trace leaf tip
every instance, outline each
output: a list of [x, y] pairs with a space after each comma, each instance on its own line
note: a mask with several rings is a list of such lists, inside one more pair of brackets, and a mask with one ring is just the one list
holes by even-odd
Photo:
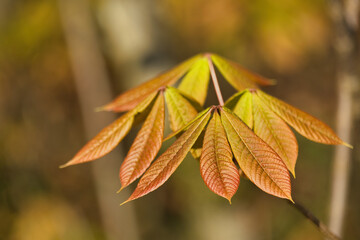
[[107, 111], [106, 106], [99, 106], [101, 107], [97, 107], [93, 110], [96, 112], [98, 112]]
[[355, 148], [352, 146], [352, 145], [345, 142], [342, 142], [342, 146], [343, 145], [351, 149]]
[[121, 188], [116, 192], [117, 194], [121, 192], [125, 187], [126, 186], [121, 186]]
[[71, 165], [71, 164], [68, 163], [70, 162], [63, 164], [58, 167], [61, 169], [66, 168], [67, 167]]
[[121, 206], [133, 200], [133, 199], [130, 198], [120, 204], [120, 206]]
[[295, 202], [293, 200], [291, 196], [287, 199], [290, 201], [291, 201], [291, 203], [295, 204]]
[[292, 175], [294, 178], [295, 180], [296, 176], [295, 173], [295, 169], [291, 169], [290, 171]]

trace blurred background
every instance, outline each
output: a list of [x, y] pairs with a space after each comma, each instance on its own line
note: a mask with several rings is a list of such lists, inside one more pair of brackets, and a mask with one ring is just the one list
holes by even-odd
[[[347, 196], [343, 217], [337, 231], [346, 239], [360, 239], [360, 219], [359, 106], [358, 96], [359, 48], [358, 15], [359, 0], [342, 1], [232, 0], [146, 0], [0, 0], [0, 239], [22, 240], [29, 239], [124, 239], [128, 240], [183, 239], [215, 240], [220, 239], [323, 239], [315, 227], [285, 201], [266, 194], [243, 178], [231, 205], [207, 189], [200, 176], [198, 162], [189, 156], [165, 185], [149, 195], [120, 207], [120, 203], [128, 197], [135, 186], [116, 194], [120, 186], [118, 175], [120, 165], [136, 133], [136, 128], [109, 156], [94, 162], [62, 169], [57, 167], [68, 161], [87, 141], [119, 115], [105, 112], [96, 113], [93, 109], [108, 102], [118, 94], [147, 80], [187, 58], [200, 52], [213, 52], [233, 60], [266, 77], [277, 79], [278, 85], [265, 88], [267, 92], [315, 116], [343, 133], [342, 137], [354, 146], [350, 156], [340, 147], [338, 155], [349, 160], [341, 177], [345, 185], [333, 187], [339, 167], [334, 163], [335, 147], [313, 143], [298, 135], [299, 149], [296, 179], [292, 179], [293, 199], [300, 202], [325, 223], [331, 222], [331, 206], [338, 203], [334, 196]], [[225, 99], [236, 92], [224, 82], [221, 86]], [[206, 104], [217, 103], [211, 88]], [[343, 130], [337, 121], [345, 123]], [[344, 106], [339, 103], [345, 99]]]

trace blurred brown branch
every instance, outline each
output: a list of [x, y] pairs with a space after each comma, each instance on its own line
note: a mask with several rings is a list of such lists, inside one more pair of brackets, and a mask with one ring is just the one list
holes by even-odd
[[[99, 106], [105, 103], [110, 102], [112, 95], [109, 84], [109, 79], [99, 44], [97, 40], [95, 28], [91, 17], [89, 4], [87, 0], [80, 0], [76, 1], [68, 0], [59, 0], [58, 2], [60, 15], [72, 65], [76, 87], [78, 94], [86, 132], [87, 138], [91, 138], [104, 126], [112, 122], [115, 118], [114, 114], [107, 113], [103, 114], [95, 113], [94, 109]], [[112, 155], [93, 164], [93, 174], [97, 192], [102, 218], [107, 239], [138, 239], [138, 233], [135, 221], [134, 211], [131, 205], [122, 208], [118, 207], [120, 201], [115, 197], [115, 193], [119, 186], [116, 180], [118, 179], [117, 172], [113, 170], [119, 168], [118, 161], [123, 158], [123, 154], [116, 150]]]
[[[355, 94], [359, 89], [359, 78], [356, 66], [356, 52], [358, 24], [360, 5], [359, 0], [349, 0], [345, 1], [335, 0], [331, 0], [330, 5], [331, 15], [335, 29], [334, 47], [336, 52], [336, 56], [338, 61], [337, 66], [338, 97], [337, 118], [337, 133], [340, 138], [345, 141], [351, 143], [354, 119], [354, 98]], [[342, 235], [346, 204], [347, 204], [348, 186], [350, 175], [350, 169], [352, 156], [351, 149], [341, 146], [336, 146], [333, 167], [331, 204], [330, 209], [330, 221], [329, 225], [330, 229], [340, 236]]]

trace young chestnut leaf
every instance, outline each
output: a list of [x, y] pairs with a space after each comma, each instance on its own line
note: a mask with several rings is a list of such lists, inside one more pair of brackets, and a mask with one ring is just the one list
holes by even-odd
[[221, 119], [217, 111], [215, 111], [206, 129], [203, 144], [202, 153], [200, 159], [200, 169], [201, 175], [205, 183], [211, 191], [227, 199], [231, 204], [231, 198], [236, 192], [238, 188], [240, 180], [240, 175], [238, 170], [233, 161], [233, 155], [229, 144], [227, 140], [225, 131], [222, 125]]
[[226, 108], [221, 108], [221, 119], [229, 142], [233, 153], [241, 169], [248, 178], [257, 186], [264, 191], [275, 196], [288, 199], [292, 201], [291, 194], [291, 190], [290, 175], [284, 162], [274, 150], [251, 130], [241, 119]]
[[124, 161], [121, 166], [119, 175], [122, 187], [120, 188], [122, 189], [129, 185], [144, 173], [156, 156], [161, 147], [162, 143], [164, 128], [164, 113], [165, 115], [164, 98], [162, 91], [158, 96], [153, 106], [151, 111], [137, 135]]
[[325, 144], [341, 144], [352, 148], [352, 146], [344, 142], [335, 134], [331, 128], [324, 123], [312, 116], [284, 102], [261, 91], [257, 89], [256, 93], [263, 102], [273, 111], [278, 115], [291, 126], [299, 133], [305, 137], [313, 141]]
[[162, 74], [157, 77], [138, 86], [120, 95], [116, 99], [102, 107], [98, 108], [101, 110], [120, 112], [127, 111], [132, 109], [140, 102], [150, 94], [157, 91], [159, 88], [174, 84], [177, 81], [189, 70], [191, 66], [203, 57], [199, 54], [185, 61], [174, 68]]
[[130, 197], [123, 204], [125, 203], [141, 197], [155, 190], [165, 183], [178, 167], [184, 159], [197, 139], [200, 135], [209, 120], [212, 111], [209, 111], [206, 113], [191, 124], [187, 130], [150, 166], [141, 178], [136, 188]]
[[135, 116], [144, 111], [148, 107], [158, 93], [153, 93], [144, 100], [135, 108], [131, 111], [127, 112], [111, 124], [105, 128], [96, 136], [85, 145], [71, 160], [64, 165], [60, 166], [61, 168], [80, 163], [92, 161], [101, 157], [112, 151], [127, 134], [130, 130], [133, 124]]
[[[179, 90], [171, 87], [167, 87], [165, 94], [166, 101], [169, 114], [170, 126], [173, 132], [175, 132], [183, 127], [193, 119], [195, 118], [198, 113], [194, 106], [181, 94]], [[191, 149], [191, 153], [195, 159], [199, 158], [201, 153], [201, 148], [197, 147]], [[200, 144], [195, 144], [198, 145]]]
[[244, 91], [239, 100], [233, 109], [233, 111], [236, 115], [240, 117], [247, 126], [252, 129], [254, 124], [253, 107], [252, 95], [247, 91]]
[[207, 58], [203, 57], [195, 63], [194, 63], [192, 67], [183, 79], [179, 85], [178, 89], [187, 96], [197, 101], [201, 106], [204, 104], [207, 94], [210, 73]]
[[190, 102], [185, 99], [178, 90], [172, 87], [167, 87], [165, 93], [165, 99], [167, 106], [168, 111], [169, 113], [170, 127], [173, 132], [174, 132], [182, 128], [193, 119], [195, 118], [195, 117], [198, 113], [196, 109], [190, 104]]
[[179, 136], [185, 131], [196, 121], [204, 115], [209, 111], [210, 107], [208, 107], [208, 108], [204, 110], [197, 114], [197, 115], [194, 119], [189, 122], [184, 126], [175, 132], [173, 132], [163, 139], [163, 142], [168, 140], [176, 136], [177, 137]]
[[252, 101], [254, 120], [254, 125], [253, 132], [257, 135], [269, 145], [281, 158], [285, 163], [287, 167], [295, 178], [295, 166], [298, 154], [298, 146], [297, 141], [294, 134], [285, 122], [267, 107], [259, 98], [256, 94], [252, 94], [249, 92], [250, 97], [252, 97]]
[[233, 87], [239, 91], [241, 91], [247, 88], [256, 88], [257, 84], [262, 85], [274, 85], [276, 81], [267, 79], [249, 71], [242, 67], [236, 63], [221, 57], [215, 54], [211, 54], [211, 58], [215, 65], [224, 77]]

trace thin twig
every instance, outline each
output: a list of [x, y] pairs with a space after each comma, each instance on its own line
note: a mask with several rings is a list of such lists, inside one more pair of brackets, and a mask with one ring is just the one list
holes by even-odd
[[204, 55], [207, 57], [209, 67], [212, 80], [215, 90], [219, 103], [220, 106], [223, 106], [224, 104], [224, 102], [219, 85], [215, 70], [211, 59], [211, 54], [208, 54], [208, 53]]
[[323, 223], [308, 210], [302, 205], [296, 202], [294, 202], [288, 201], [289, 204], [300, 212], [317, 227], [320, 232], [328, 239], [333, 240], [340, 240], [341, 238], [337, 236], [332, 232], [331, 232], [327, 226]]

